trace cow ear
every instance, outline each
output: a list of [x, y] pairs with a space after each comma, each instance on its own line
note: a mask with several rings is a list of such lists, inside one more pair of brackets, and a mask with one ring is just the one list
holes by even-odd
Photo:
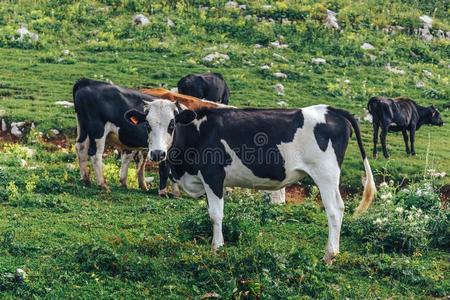
[[186, 110], [181, 111], [180, 113], [175, 116], [175, 123], [180, 124], [186, 125], [191, 123], [197, 116], [197, 115], [194, 111], [186, 109]]
[[131, 124], [134, 125], [138, 125], [146, 121], [146, 114], [143, 113], [139, 111], [133, 109], [128, 111], [124, 114], [124, 118]]

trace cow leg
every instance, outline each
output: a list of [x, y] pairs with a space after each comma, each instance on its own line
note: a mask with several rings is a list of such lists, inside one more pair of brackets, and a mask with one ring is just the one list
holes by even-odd
[[386, 145], [386, 138], [388, 130], [388, 126], [387, 126], [383, 124], [381, 127], [381, 141], [383, 154], [385, 158], [389, 158], [389, 156]]
[[222, 231], [222, 225], [223, 215], [224, 201], [223, 196], [221, 197], [217, 196], [209, 187], [206, 183], [205, 188], [207, 196], [208, 204], [208, 211], [213, 227], [212, 251], [216, 251], [219, 248], [224, 245], [224, 241]]
[[124, 150], [121, 155], [121, 159], [120, 176], [120, 180], [121, 186], [127, 188], [127, 182], [129, 165], [134, 155], [134, 151], [132, 151]]
[[168, 196], [167, 187], [167, 183], [169, 176], [170, 171], [166, 161], [162, 161], [159, 165], [159, 178], [160, 178], [158, 194], [161, 197], [166, 197]]
[[[201, 174], [201, 179], [203, 183], [207, 198], [208, 204], [208, 211], [213, 227], [212, 251], [216, 251], [219, 248], [224, 245], [224, 241], [222, 231], [223, 212], [224, 206], [224, 188], [223, 184], [224, 176], [224, 172], [217, 171], [219, 172], [210, 172], [210, 174]], [[207, 183], [204, 178], [206, 178], [211, 181], [211, 184]]]
[[378, 120], [374, 117], [373, 118], [373, 157], [376, 158], [377, 158], [377, 146], [378, 140], [379, 124]]
[[97, 183], [101, 188], [105, 190], [110, 191], [110, 190], [106, 183], [103, 172], [103, 157], [104, 150], [107, 133], [105, 130], [105, 134], [100, 138], [95, 140], [96, 150], [95, 154], [91, 157], [94, 169], [97, 179]]
[[81, 179], [86, 185], [90, 185], [90, 180], [88, 164], [89, 157], [88, 155], [89, 139], [87, 136], [86, 139], [82, 142], [76, 142], [75, 147], [79, 162], [80, 173], [81, 175]]
[[335, 172], [327, 170], [318, 174], [311, 174], [314, 181], [318, 186], [324, 207], [326, 211], [328, 222], [328, 239], [324, 257], [325, 264], [331, 264], [334, 257], [339, 253], [340, 233], [344, 211], [344, 204], [341, 197], [338, 186], [339, 186], [339, 171]]
[[411, 155], [415, 156], [413, 155], [417, 154], [415, 152], [415, 148], [414, 144], [415, 140], [415, 130], [416, 130], [413, 126], [410, 130], [410, 137], [411, 151]]
[[407, 131], [405, 130], [403, 130], [402, 133], [405, 145], [405, 150], [408, 155], [410, 154], [410, 149], [408, 143], [408, 138]]
[[137, 151], [137, 152], [134, 157], [134, 158], [136, 165], [138, 184], [140, 189], [144, 191], [148, 190], [145, 180], [145, 159], [146, 155], [144, 155], [143, 151]]

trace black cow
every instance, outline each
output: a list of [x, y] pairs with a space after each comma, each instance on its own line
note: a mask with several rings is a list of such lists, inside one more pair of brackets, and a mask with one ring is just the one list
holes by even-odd
[[109, 83], [87, 79], [81, 79], [73, 86], [73, 93], [77, 122], [77, 131], [76, 150], [79, 161], [81, 177], [85, 183], [90, 183], [88, 164], [88, 158], [91, 157], [97, 180], [98, 185], [105, 189], [109, 189], [104, 178], [102, 158], [107, 141], [123, 152], [121, 156], [122, 162], [120, 176], [121, 185], [127, 186], [128, 165], [134, 157], [137, 165], [139, 187], [145, 190], [144, 169], [145, 162], [142, 151], [148, 147], [148, 134], [146, 126], [134, 126], [123, 119], [124, 113], [132, 108], [144, 112], [144, 101], [152, 101], [156, 98], [131, 89], [124, 88]]
[[202, 99], [206, 99], [208, 100], [225, 104], [228, 104], [230, 93], [229, 89], [222, 75], [217, 73], [206, 73], [204, 74], [191, 74], [186, 76], [179, 80], [177, 84], [178, 90], [179, 93], [196, 97]]
[[[443, 122], [439, 112], [433, 105], [429, 107], [424, 107], [419, 105], [414, 101], [408, 98], [400, 97], [392, 99], [384, 97], [372, 97], [368, 102], [367, 107], [369, 112], [372, 116], [373, 120], [373, 156], [377, 158], [377, 144], [379, 127], [381, 127], [381, 133], [380, 135], [383, 153], [386, 159], [389, 155], [386, 146], [386, 136], [388, 131], [395, 132], [402, 132], [404, 140], [406, 153], [415, 155], [414, 141], [415, 139], [415, 132], [423, 125], [428, 124], [442, 126]], [[408, 145], [408, 137], [407, 130], [410, 134], [409, 139], [410, 139], [411, 149]]]
[[[318, 185], [327, 214], [329, 227], [329, 236], [324, 259], [327, 263], [331, 263], [332, 259], [339, 251], [340, 229], [343, 217], [344, 205], [339, 190], [340, 169], [353, 127], [364, 164], [366, 176], [363, 198], [357, 211], [361, 212], [369, 206], [374, 196], [375, 188], [371, 169], [363, 148], [358, 124], [348, 112], [323, 105], [319, 105], [298, 109], [283, 110], [267, 109], [203, 109], [196, 111], [176, 109], [170, 102], [164, 100], [151, 102], [148, 108], [162, 112], [158, 118], [167, 126], [158, 128], [162, 140], [168, 140], [163, 136], [170, 136], [173, 140], [169, 149], [163, 147], [156, 149], [149, 145], [149, 151], [157, 151], [167, 157], [171, 172], [175, 179], [179, 181], [187, 193], [194, 197], [198, 197], [206, 193], [208, 201], [208, 211], [213, 224], [213, 237], [212, 246], [214, 250], [223, 245], [222, 229], [224, 188], [236, 186], [266, 190], [278, 190], [309, 175]], [[127, 112], [125, 118], [131, 121], [146, 122], [149, 118], [139, 110]], [[175, 122], [174, 131], [169, 125]]]

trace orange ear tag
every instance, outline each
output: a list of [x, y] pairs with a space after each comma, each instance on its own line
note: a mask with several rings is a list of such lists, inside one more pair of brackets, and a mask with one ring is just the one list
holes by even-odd
[[131, 116], [130, 121], [135, 125], [139, 124], [138, 123], [138, 121], [137, 117], [133, 116]]

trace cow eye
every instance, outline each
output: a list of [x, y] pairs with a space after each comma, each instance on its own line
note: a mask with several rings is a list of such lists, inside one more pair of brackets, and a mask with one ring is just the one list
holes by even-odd
[[168, 129], [168, 133], [171, 134], [172, 134], [172, 133], [174, 130], [174, 120], [172, 119], [169, 124]]

